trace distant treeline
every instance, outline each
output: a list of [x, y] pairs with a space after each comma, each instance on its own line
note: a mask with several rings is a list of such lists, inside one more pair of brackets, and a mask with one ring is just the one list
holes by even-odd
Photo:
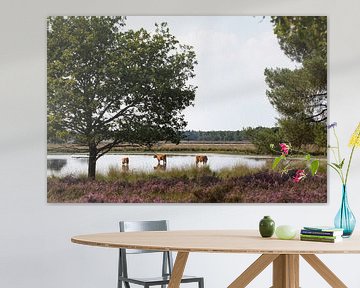
[[[271, 148], [271, 144], [276, 145], [278, 149], [278, 144], [283, 142], [291, 144], [292, 147], [305, 152], [320, 154], [325, 154], [327, 145], [327, 129], [325, 123], [315, 123], [293, 122], [288, 121], [281, 127], [249, 127], [234, 131], [225, 130], [209, 131], [202, 131], [188, 130], [183, 132], [182, 143], [191, 142], [199, 142], [199, 144], [203, 144], [202, 149], [208, 151], [213, 149], [213, 147], [207, 147], [203, 142], [213, 142], [214, 144], [235, 142], [250, 143], [254, 145], [256, 149], [256, 153], [263, 154], [271, 154], [278, 153]], [[82, 145], [73, 139], [48, 139], [48, 144], [63, 144]], [[119, 143], [125, 145], [132, 145], [132, 143]], [[140, 145], [139, 150], [145, 147]], [[197, 150], [201, 148], [196, 147]]]
[[211, 141], [215, 142], [242, 141], [251, 141], [251, 139], [246, 131], [247, 130], [227, 131], [220, 130], [218, 131], [200, 131], [188, 130], [184, 132], [183, 136], [185, 141]]
[[296, 121], [294, 122], [288, 121], [286, 122], [282, 123], [282, 127], [263, 127], [259, 126], [254, 128], [248, 127], [241, 130], [231, 131], [199, 131], [189, 130], [184, 132], [184, 141], [197, 141], [220, 142], [228, 142], [235, 141], [250, 142], [256, 146], [257, 153], [262, 154], [271, 154], [275, 152], [270, 146], [272, 144], [276, 145], [283, 142], [291, 144], [292, 147], [302, 150], [307, 150], [309, 145], [315, 146], [317, 153], [326, 153], [327, 141], [327, 129], [325, 123], [321, 123], [311, 122], [311, 123]]

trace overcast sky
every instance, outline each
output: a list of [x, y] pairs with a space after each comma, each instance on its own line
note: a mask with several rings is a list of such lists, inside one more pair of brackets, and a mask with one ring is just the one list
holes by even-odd
[[195, 98], [194, 107], [187, 108], [184, 112], [188, 125], [187, 129], [196, 130], [240, 130], [244, 127], [264, 126], [269, 127], [275, 125], [277, 114], [266, 97], [266, 87], [263, 70], [267, 67], [285, 67], [294, 68], [295, 64], [286, 57], [280, 48], [272, 29], [269, 17], [234, 16], [129, 16], [127, 19], [127, 27], [134, 29], [142, 27], [149, 31], [155, 31], [154, 23], [167, 22], [171, 33], [182, 43], [193, 46], [197, 57], [198, 63], [195, 68], [196, 78], [191, 82], [198, 87]]

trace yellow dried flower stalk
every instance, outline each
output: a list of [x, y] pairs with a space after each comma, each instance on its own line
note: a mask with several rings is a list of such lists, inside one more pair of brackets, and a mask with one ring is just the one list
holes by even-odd
[[356, 147], [360, 147], [360, 123], [359, 123], [356, 129], [352, 135], [349, 143], [349, 146], [354, 147], [354, 146]]

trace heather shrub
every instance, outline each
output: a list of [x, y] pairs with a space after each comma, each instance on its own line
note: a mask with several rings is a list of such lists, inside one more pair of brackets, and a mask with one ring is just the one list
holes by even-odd
[[327, 198], [327, 187], [326, 174], [319, 171], [316, 176], [307, 178], [299, 183], [293, 183], [291, 174], [280, 174], [265, 168], [259, 169], [248, 169], [241, 166], [234, 167], [234, 169], [223, 169], [218, 172], [211, 171], [207, 165], [201, 167], [191, 166], [164, 171], [138, 172], [131, 171], [125, 172], [120, 172], [111, 167], [106, 175], [101, 175], [95, 180], [89, 180], [85, 177], [79, 177], [69, 176], [61, 178], [53, 177], [48, 177], [48, 202], [126, 203], [158, 203], [162, 202], [171, 203], [293, 203], [325, 203]]

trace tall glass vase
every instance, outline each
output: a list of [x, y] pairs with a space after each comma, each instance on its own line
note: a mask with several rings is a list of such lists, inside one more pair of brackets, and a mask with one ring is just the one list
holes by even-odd
[[353, 232], [355, 227], [356, 221], [355, 217], [350, 208], [348, 203], [347, 190], [347, 189], [346, 185], [343, 185], [342, 190], [342, 199], [341, 206], [335, 218], [334, 223], [335, 227], [344, 229], [343, 233], [343, 237], [350, 237]]

